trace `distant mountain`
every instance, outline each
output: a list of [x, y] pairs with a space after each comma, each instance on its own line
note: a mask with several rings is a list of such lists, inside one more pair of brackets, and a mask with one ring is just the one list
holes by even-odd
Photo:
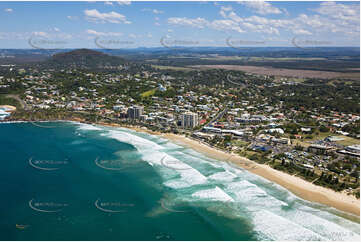
[[117, 66], [125, 64], [127, 62], [123, 58], [106, 54], [105, 53], [89, 49], [78, 49], [67, 52], [59, 53], [54, 54], [48, 62], [48, 64], [51, 64], [63, 66], [72, 66], [80, 68], [102, 68], [112, 66]]

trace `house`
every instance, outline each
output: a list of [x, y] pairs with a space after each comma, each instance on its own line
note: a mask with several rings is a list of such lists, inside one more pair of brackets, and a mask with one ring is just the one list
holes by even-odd
[[311, 128], [303, 128], [302, 126], [301, 131], [304, 133], [311, 133]]
[[340, 141], [344, 140], [344, 138], [336, 136], [329, 136], [325, 138], [325, 141], [333, 142]]

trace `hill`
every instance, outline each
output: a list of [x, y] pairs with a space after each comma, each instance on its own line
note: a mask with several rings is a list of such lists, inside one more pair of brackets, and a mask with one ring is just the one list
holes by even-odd
[[126, 62], [124, 59], [116, 56], [112, 56], [98, 51], [87, 49], [78, 49], [72, 51], [54, 54], [51, 59], [46, 62], [49, 64], [59, 66], [70, 66], [78, 68], [110, 68], [119, 66], [125, 64]]

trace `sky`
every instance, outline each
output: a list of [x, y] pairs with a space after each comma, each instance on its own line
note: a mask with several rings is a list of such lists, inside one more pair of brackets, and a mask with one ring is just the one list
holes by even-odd
[[303, 47], [326, 46], [359, 46], [360, 40], [360, 3], [356, 1], [352, 2], [317, 2], [313, 1], [301, 2], [228, 1], [222, 2], [205, 1], [181, 2], [96, 1], [85, 1], [81, 2], [0, 2], [0, 49], [9, 48], [107, 48], [111, 49], [145, 47], [166, 47], [170, 48], [178, 46], [195, 47], [210, 46], [237, 47], [252, 46], [296, 46]]

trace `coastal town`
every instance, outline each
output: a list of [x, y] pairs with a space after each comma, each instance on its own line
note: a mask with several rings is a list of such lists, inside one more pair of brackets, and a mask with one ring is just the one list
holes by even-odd
[[352, 0], [340, 1], [186, 0], [37, 1], [0, 1], [0, 20], [3, 24], [0, 33], [0, 183], [0, 241], [360, 241], [360, 107], [360, 3]]
[[[203, 70], [182, 71], [169, 69], [160, 69], [151, 65], [145, 65], [141, 68], [132, 64], [125, 64], [114, 66], [101, 66], [105, 71], [97, 71], [78, 68], [53, 68], [1, 66], [0, 85], [2, 103], [8, 105], [0, 107], [0, 117], [2, 121], [27, 120], [35, 121], [58, 120], [79, 120], [89, 123], [115, 123], [124, 126], [144, 127], [156, 132], [180, 134], [212, 147], [245, 157], [256, 162], [304, 179], [314, 184], [359, 197], [359, 173], [360, 165], [359, 124], [360, 124], [358, 91], [349, 84], [336, 80], [299, 79], [252, 74], [237, 71]], [[336, 96], [333, 89], [339, 90]]]

